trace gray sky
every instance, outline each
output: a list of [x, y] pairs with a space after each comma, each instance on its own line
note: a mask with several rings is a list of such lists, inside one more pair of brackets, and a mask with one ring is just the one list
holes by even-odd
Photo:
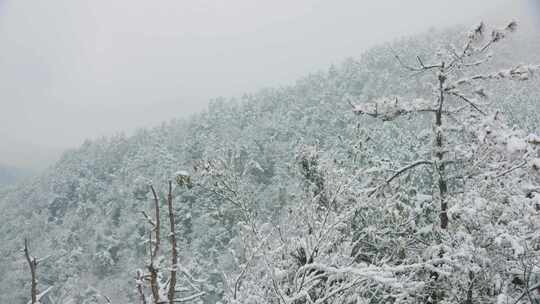
[[424, 31], [433, 26], [440, 27], [458, 24], [474, 24], [480, 19], [492, 22], [527, 16], [531, 20], [533, 10], [539, 11], [537, 0], [338, 0], [330, 1], [310, 0], [167, 0], [153, 1], [131, 0], [0, 0], [0, 163], [22, 166], [44, 167], [63, 149], [78, 146], [86, 139], [124, 131], [128, 133], [139, 127], [151, 126], [172, 118], [185, 116], [205, 108], [208, 99], [220, 96], [235, 96], [264, 87], [288, 84], [308, 73], [323, 69], [350, 56], [358, 57], [367, 47], [405, 35]]

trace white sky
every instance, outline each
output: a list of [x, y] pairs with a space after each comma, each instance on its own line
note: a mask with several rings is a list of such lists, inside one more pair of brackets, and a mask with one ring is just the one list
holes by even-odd
[[405, 35], [424, 31], [433, 26], [440, 27], [458, 24], [474, 24], [481, 18], [491, 23], [526, 16], [531, 20], [533, 10], [540, 12], [537, 0], [331, 0], [163, 0], [157, 1], [123, 0], [0, 0], [0, 163], [22, 166], [44, 167], [63, 149], [77, 146], [87, 139], [153, 125], [172, 118], [185, 116], [205, 108], [208, 100], [220, 96], [230, 97], [266, 87], [293, 83], [299, 77], [330, 66], [350, 56], [357, 57], [369, 46]]

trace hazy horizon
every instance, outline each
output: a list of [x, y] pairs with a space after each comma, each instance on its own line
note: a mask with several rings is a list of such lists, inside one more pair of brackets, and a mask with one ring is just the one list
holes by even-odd
[[232, 97], [263, 88], [290, 84], [301, 77], [339, 63], [347, 57], [357, 57], [369, 47], [404, 36], [424, 32], [432, 27], [441, 28], [462, 24], [469, 25], [483, 19], [492, 24], [511, 19], [537, 20], [538, 3], [531, 0], [434, 1], [422, 0], [408, 2], [406, 6], [395, 0], [378, 1], [368, 6], [360, 1], [345, 1], [339, 6], [329, 2], [304, 0], [291, 3], [283, 1], [259, 2], [244, 0], [232, 2], [218, 1], [167, 1], [159, 8], [153, 3], [122, 0], [86, 3], [70, 1], [5, 1], [0, 1], [0, 47], [5, 55], [0, 58], [0, 97], [3, 109], [0, 113], [0, 164], [39, 169], [49, 165], [63, 150], [79, 146], [86, 139], [122, 133], [130, 133], [139, 128], [152, 126], [174, 118], [184, 117], [205, 109], [209, 100], [216, 97]]

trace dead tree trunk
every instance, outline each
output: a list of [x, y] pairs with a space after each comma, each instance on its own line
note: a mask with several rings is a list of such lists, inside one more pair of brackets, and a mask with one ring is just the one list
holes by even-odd
[[[171, 246], [171, 262], [170, 271], [168, 276], [163, 273], [163, 267], [160, 267], [160, 262], [161, 240], [160, 235], [161, 231], [159, 197], [153, 186], [150, 186], [153, 197], [155, 218], [151, 218], [145, 211], [141, 212], [152, 227], [149, 236], [149, 243], [150, 259], [146, 267], [149, 273], [143, 274], [139, 271], [137, 273], [137, 291], [142, 304], [147, 304], [147, 299], [144, 293], [143, 280], [149, 283], [149, 288], [152, 294], [148, 301], [154, 304], [168, 304], [192, 301], [197, 299], [206, 294], [194, 285], [190, 283], [193, 294], [182, 298], [176, 298], [177, 289], [178, 259], [178, 246], [176, 237], [175, 216], [173, 205], [173, 188], [172, 181], [168, 181], [168, 193], [166, 199], [170, 227], [168, 236]], [[188, 175], [181, 175], [178, 184], [186, 187], [191, 188], [190, 180]], [[188, 278], [193, 280], [189, 274], [182, 272]], [[163, 279], [163, 283], [159, 281]], [[186, 290], [181, 291], [186, 293]]]
[[448, 190], [447, 182], [445, 174], [445, 164], [444, 157], [445, 151], [442, 115], [443, 117], [444, 93], [444, 86], [446, 79], [444, 61], [441, 65], [441, 69], [438, 76], [439, 86], [439, 101], [438, 106], [435, 112], [435, 128], [434, 132], [435, 140], [435, 155], [436, 161], [434, 162], [435, 166], [435, 176], [437, 183], [438, 198], [440, 207], [440, 225], [441, 229], [447, 229], [448, 225], [447, 205], [446, 198]]
[[36, 273], [37, 265], [38, 263], [35, 257], [31, 257], [29, 251], [28, 245], [28, 241], [26, 238], [24, 241], [24, 250], [25, 256], [29, 266], [31, 274], [31, 304], [36, 304], [38, 300], [37, 282]]
[[176, 237], [175, 224], [175, 217], [173, 208], [172, 189], [172, 183], [170, 180], [168, 183], [168, 194], [167, 201], [169, 214], [170, 230], [170, 234], [169, 234], [171, 245], [171, 266], [169, 288], [168, 293], [168, 297], [169, 303], [174, 303], [175, 296], [176, 290], [176, 280], [178, 257]]
[[153, 186], [150, 186], [153, 195], [154, 201], [154, 211], [155, 219], [153, 222], [149, 217], [148, 219], [150, 223], [153, 227], [152, 228], [155, 237], [154, 244], [152, 244], [152, 232], [150, 232], [150, 262], [147, 267], [149, 272], [150, 287], [152, 294], [154, 304], [157, 304], [160, 299], [159, 291], [158, 274], [158, 269], [156, 268], [155, 261], [158, 256], [160, 248], [160, 218], [159, 199], [155, 190]]

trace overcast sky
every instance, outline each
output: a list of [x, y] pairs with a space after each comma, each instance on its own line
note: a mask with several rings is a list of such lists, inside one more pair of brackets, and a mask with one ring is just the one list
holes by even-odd
[[78, 146], [86, 139], [123, 132], [129, 133], [140, 127], [151, 126], [172, 118], [185, 116], [205, 108], [208, 100], [220, 96], [232, 97], [264, 87], [290, 84], [303, 75], [323, 69], [348, 57], [358, 57], [367, 47], [405, 35], [422, 32], [429, 28], [474, 23], [481, 19], [492, 22], [533, 16], [532, 12], [539, 9], [537, 0], [326, 0], [168, 0], [153, 1], [129, 0], [0, 0], [0, 163], [22, 166], [42, 167], [63, 149]]

